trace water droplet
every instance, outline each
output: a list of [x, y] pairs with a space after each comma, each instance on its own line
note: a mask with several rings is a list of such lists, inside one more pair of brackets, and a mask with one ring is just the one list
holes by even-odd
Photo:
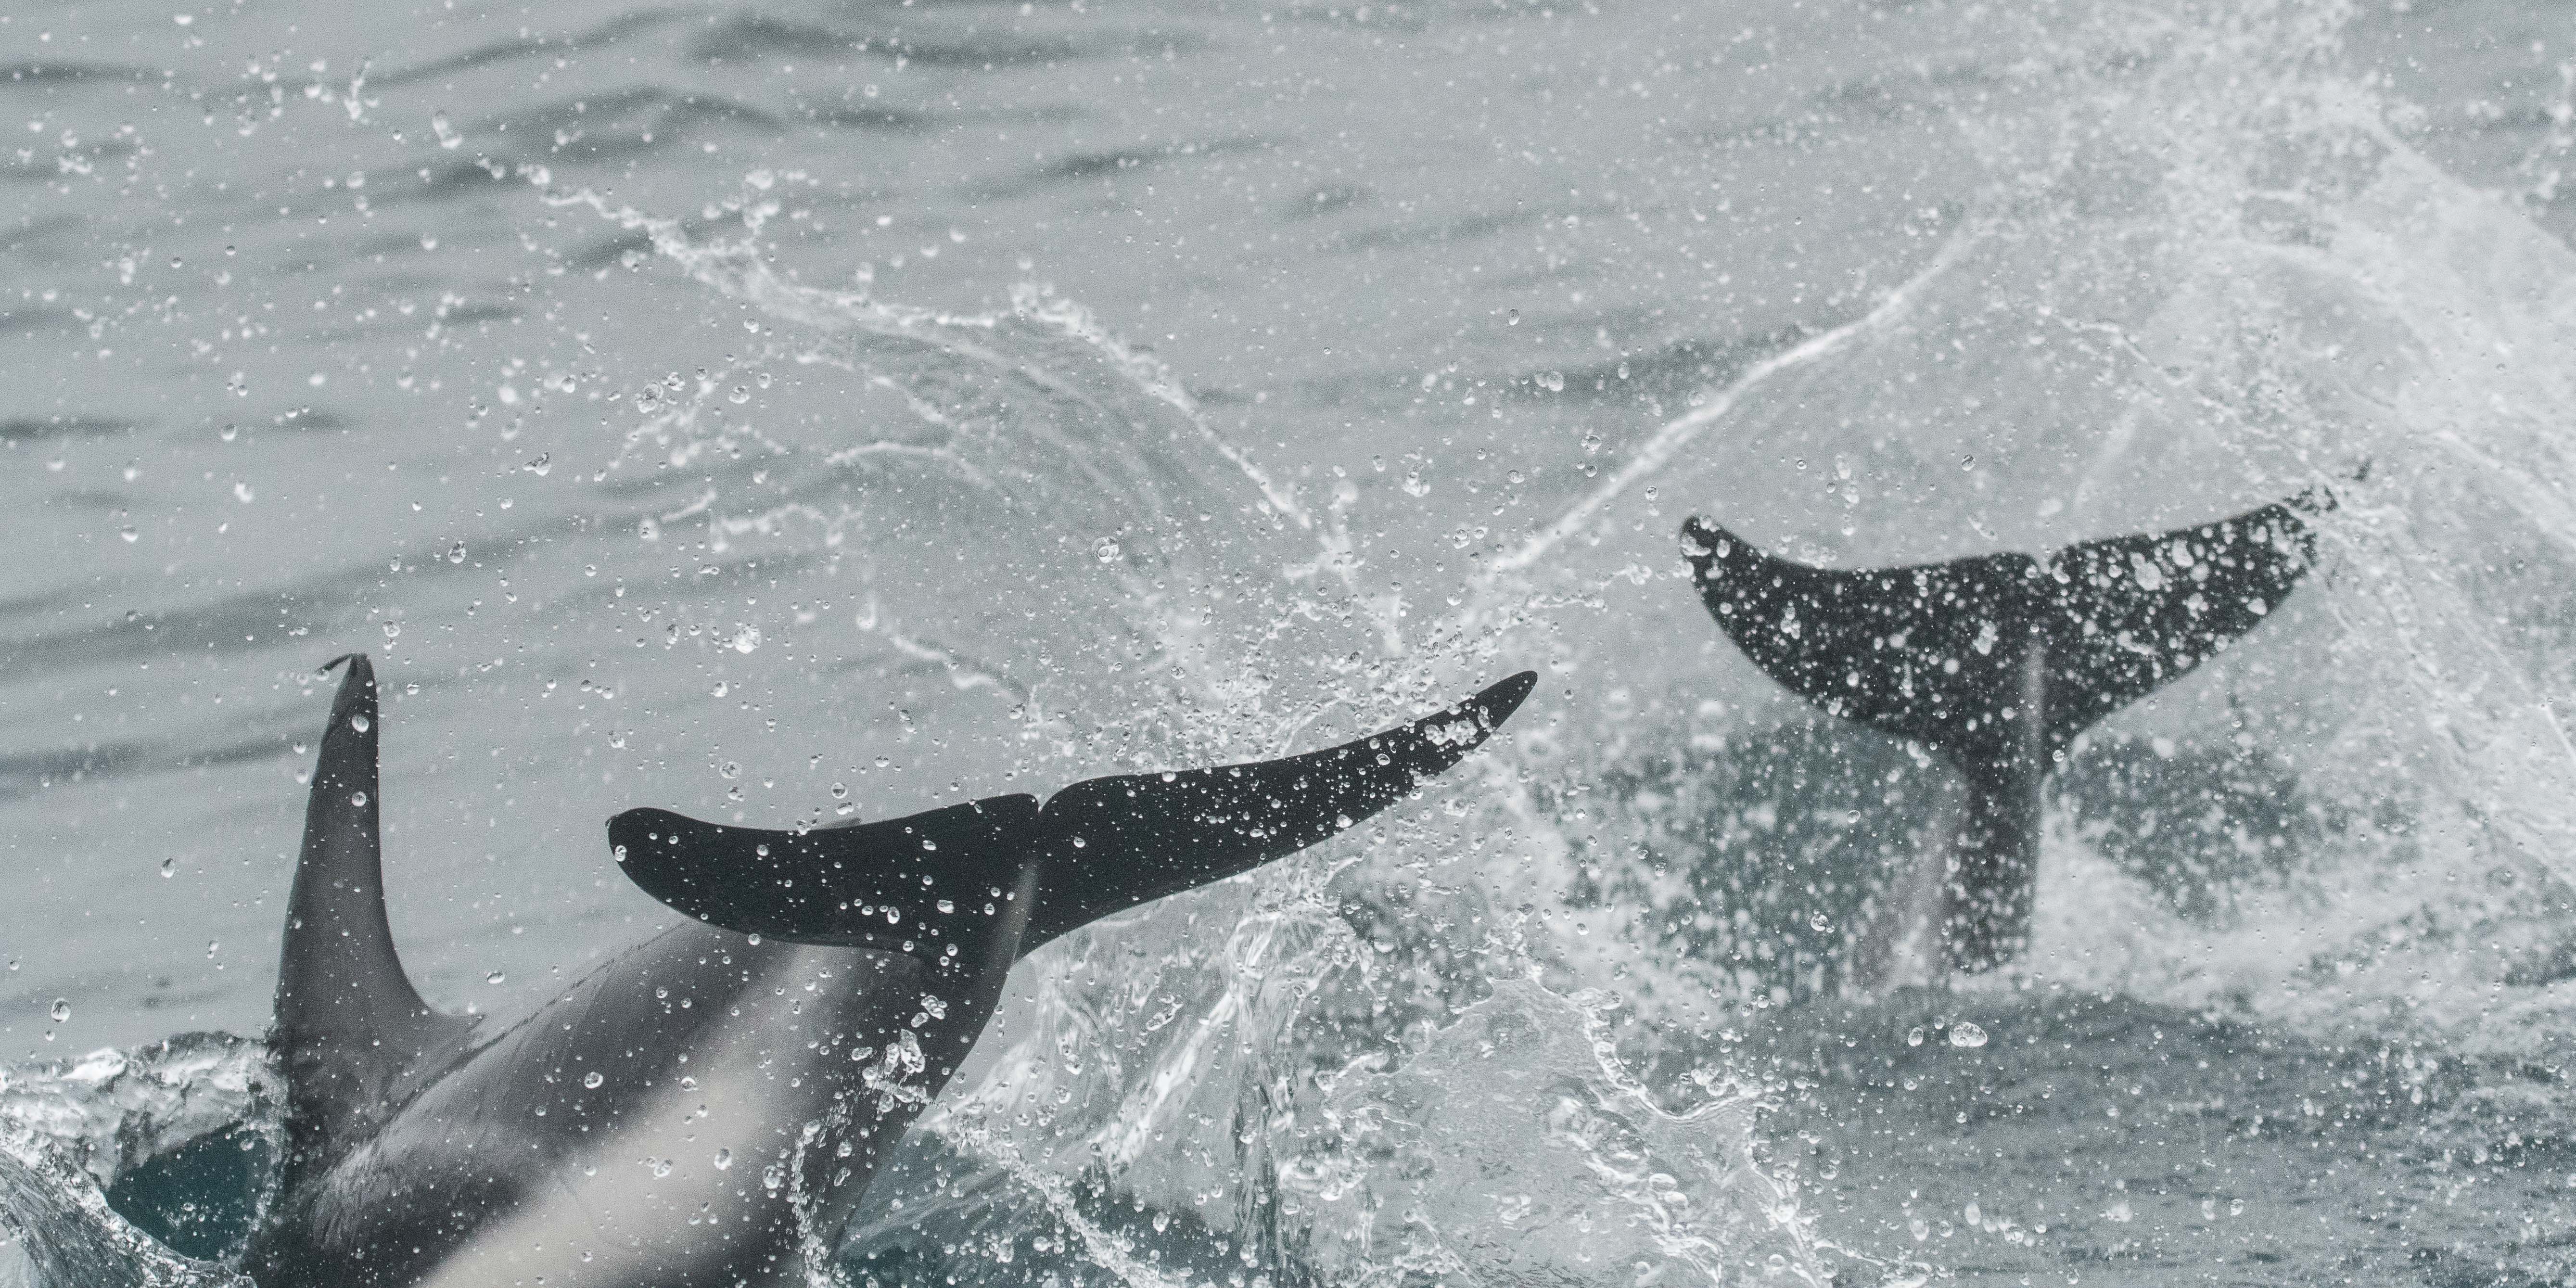
[[1105, 564], [1115, 562], [1122, 553], [1122, 548], [1114, 539], [1103, 538], [1095, 549], [1099, 561]]
[[953, 901], [946, 899], [936, 900], [936, 909], [943, 914], [950, 914], [955, 911]]
[[731, 779], [739, 777], [741, 770], [738, 762], [727, 761], [722, 764], [719, 771], [722, 778]]
[[595, 1070], [586, 1074], [582, 1081], [584, 1087], [590, 1089], [597, 1089], [605, 1083], [604, 1075]]
[[67, 1021], [72, 1016], [72, 1008], [67, 999], [57, 998], [51, 1005], [49, 1013], [52, 1019], [57, 1022]]
[[750, 391], [744, 386], [737, 384], [730, 389], [727, 395], [728, 401], [737, 405], [747, 403], [751, 396]]
[[369, 803], [369, 794], [363, 791], [358, 791], [353, 793], [351, 798], [353, 805], [362, 807]]
[[160, 865], [159, 872], [164, 879], [169, 879], [175, 877], [176, 864], [174, 858], [165, 858]]
[[467, 558], [467, 546], [461, 542], [452, 544], [446, 553], [447, 560], [453, 564], [461, 564]]
[[1811, 913], [1808, 922], [1812, 930], [1819, 932], [1827, 931], [1831, 925], [1830, 918], [1821, 909]]
[[1972, 1022], [1961, 1021], [1950, 1027], [1948, 1040], [1953, 1047], [1976, 1048], [1988, 1044], [1988, 1035], [1980, 1026]]
[[543, 453], [525, 463], [521, 468], [525, 471], [542, 477], [550, 473], [551, 467], [550, 453]]
[[719, 1170], [726, 1170], [731, 1166], [732, 1158], [730, 1150], [719, 1148], [714, 1157], [714, 1166]]
[[830, 795], [836, 800], [845, 799], [849, 793], [846, 785], [836, 781], [830, 788]]
[[748, 625], [739, 625], [733, 638], [730, 642], [735, 651], [745, 654], [749, 654], [757, 650], [762, 642], [762, 636], [757, 627]]
[[370, 728], [371, 724], [370, 717], [362, 712], [352, 716], [350, 722], [352, 728], [357, 731], [364, 732]]
[[672, 1165], [667, 1159], [654, 1162], [651, 1169], [654, 1178], [665, 1178], [669, 1176], [672, 1170]]
[[126, 525], [120, 529], [119, 535], [126, 543], [134, 543], [139, 541], [139, 532], [137, 528], [131, 525]]
[[506, 977], [505, 972], [497, 969], [487, 974], [485, 982], [489, 985], [497, 985], [503, 983]]
[[1909, 1047], [1918, 1047], [1922, 1045], [1925, 1039], [1925, 1030], [1920, 1026], [1915, 1026], [1909, 1030], [1906, 1036], [1906, 1042]]

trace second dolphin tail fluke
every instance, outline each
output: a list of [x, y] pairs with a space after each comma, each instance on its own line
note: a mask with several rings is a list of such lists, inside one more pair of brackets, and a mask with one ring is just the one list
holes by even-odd
[[1923, 743], [1952, 759], [1968, 782], [1968, 803], [1951, 858], [1941, 930], [1947, 964], [1956, 970], [1981, 971], [2012, 959], [2027, 940], [2043, 778], [2056, 753], [2093, 722], [2192, 669], [2263, 620], [2314, 563], [2316, 535], [2305, 519], [2332, 502], [2310, 493], [2224, 520], [2161, 534], [2112, 538], [2064, 548], [2044, 561], [2009, 553], [1897, 568], [1833, 571], [1775, 557], [1717, 526], [1693, 519], [1684, 526], [1685, 551], [1704, 602], [1725, 632], [1771, 678], [1830, 712]]
[[996, 797], [880, 823], [802, 831], [770, 831], [703, 823], [655, 808], [631, 810], [610, 821], [610, 835], [626, 874], [648, 893], [682, 912], [724, 928], [798, 942], [864, 946], [993, 969], [1072, 929], [1138, 904], [1235, 875], [1322, 841], [1391, 805], [1483, 743], [1531, 692], [1537, 676], [1524, 671], [1439, 714], [1362, 740], [1280, 760], [1194, 770], [1099, 778], [1066, 787], [1042, 806], [1030, 795]]

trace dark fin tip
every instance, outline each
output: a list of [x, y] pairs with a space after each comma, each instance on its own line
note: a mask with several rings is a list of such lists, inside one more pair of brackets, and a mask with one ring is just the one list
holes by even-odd
[[375, 698], [375, 683], [370, 660], [364, 652], [352, 652], [335, 658], [323, 665], [316, 673], [326, 676], [344, 663], [349, 667], [332, 704], [334, 723], [362, 705], [372, 712]]
[[1495, 729], [1512, 716], [1533, 691], [1539, 675], [1535, 670], [1525, 670], [1487, 687], [1470, 700], [1470, 704], [1480, 717], [1487, 730]]
[[1680, 530], [1683, 554], [1687, 561], [1701, 566], [1702, 576], [1713, 575], [1713, 569], [1721, 544], [1730, 541], [1730, 535], [1722, 528], [1694, 515], [1685, 519]]

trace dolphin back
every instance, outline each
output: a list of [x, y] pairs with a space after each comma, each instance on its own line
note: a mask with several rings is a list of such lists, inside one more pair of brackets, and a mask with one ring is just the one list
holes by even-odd
[[1317, 843], [1388, 807], [1483, 743], [1533, 689], [1536, 674], [1524, 671], [1435, 716], [1341, 746], [1280, 760], [1087, 780], [1058, 792], [1042, 809], [1031, 795], [1003, 796], [862, 826], [776, 831], [708, 824], [660, 809], [633, 809], [610, 820], [610, 838], [628, 878], [675, 910], [729, 930], [795, 942], [869, 947], [947, 964], [1002, 965], [1068, 931], [1135, 905], [1238, 874]]

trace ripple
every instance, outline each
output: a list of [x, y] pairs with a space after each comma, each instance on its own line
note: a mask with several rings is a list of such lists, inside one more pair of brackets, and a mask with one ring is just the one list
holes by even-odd
[[75, 415], [0, 419], [0, 442], [15, 444], [67, 438], [94, 438], [129, 432], [139, 428], [139, 422], [118, 418]]

